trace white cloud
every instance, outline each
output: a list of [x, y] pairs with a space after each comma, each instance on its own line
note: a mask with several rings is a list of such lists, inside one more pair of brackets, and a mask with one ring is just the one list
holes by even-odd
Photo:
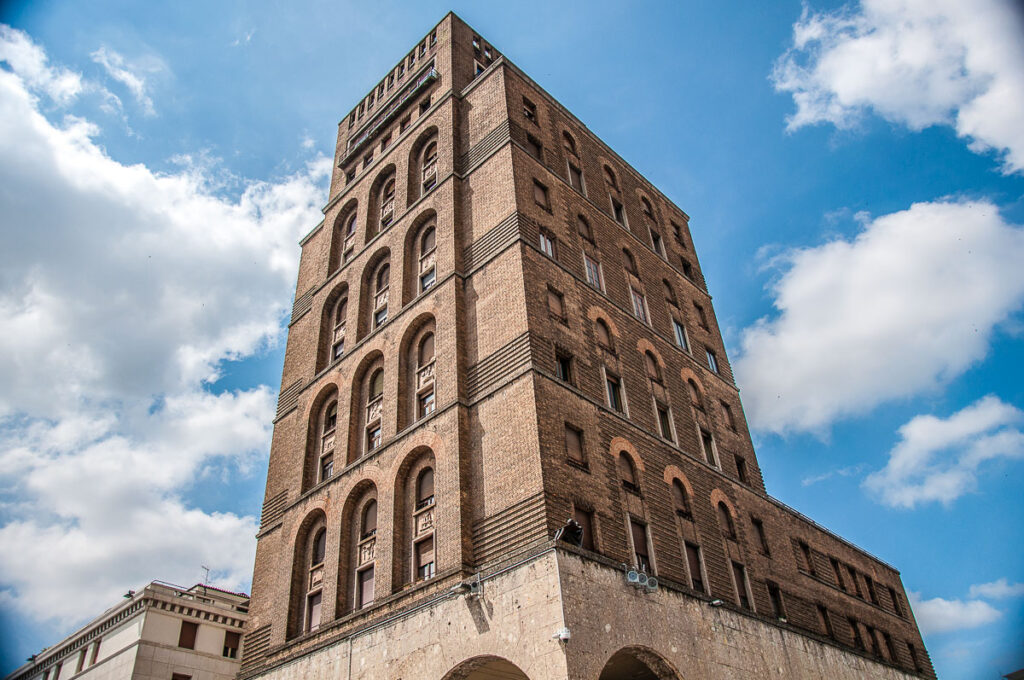
[[920, 599], [919, 593], [908, 591], [908, 596], [918, 625], [923, 635], [942, 633], [979, 627], [995, 621], [1002, 617], [1002, 613], [984, 601], [976, 600], [963, 601], [958, 599], [948, 600], [938, 597], [927, 600]]
[[801, 480], [801, 485], [807, 487], [825, 481], [835, 477], [850, 477], [858, 475], [865, 469], [864, 463], [852, 466], [848, 466], [836, 469], [829, 470], [823, 473], [806, 477]]
[[1024, 419], [1024, 412], [990, 395], [944, 419], [929, 415], [916, 416], [900, 428], [901, 441], [891, 450], [887, 466], [865, 478], [864, 486], [888, 506], [912, 508], [921, 503], [938, 501], [946, 505], [976, 488], [979, 467], [986, 462], [1001, 458], [1015, 459], [1024, 458], [1024, 434], [1015, 426]]
[[750, 420], [756, 429], [781, 433], [791, 430], [823, 431], [836, 419], [867, 412], [879, 404], [932, 389], [957, 376], [985, 356], [995, 326], [1009, 317], [1024, 301], [1024, 230], [1003, 220], [997, 208], [987, 201], [947, 201], [914, 204], [907, 210], [865, 221], [859, 234], [852, 240], [838, 239], [817, 247], [793, 250], [776, 258], [784, 271], [771, 288], [777, 315], [763, 318], [742, 333], [740, 355], [735, 365]]
[[155, 115], [154, 103], [147, 93], [147, 82], [143, 76], [129, 68], [123, 56], [115, 51], [110, 49], [105, 46], [101, 46], [90, 55], [93, 61], [103, 67], [107, 74], [113, 79], [127, 87], [143, 110], [148, 115]]
[[771, 77], [777, 90], [791, 93], [798, 110], [788, 119], [788, 129], [826, 122], [845, 129], [854, 126], [870, 110], [887, 120], [917, 130], [934, 125], [952, 125], [959, 136], [967, 138], [971, 149], [978, 152], [994, 149], [1002, 155], [1006, 172], [1024, 171], [1024, 129], [1019, 120], [1024, 107], [1024, 16], [1011, 0], [862, 0], [859, 7], [819, 13], [805, 8], [793, 31], [793, 45], [776, 63]]
[[230, 198], [212, 160], [202, 156], [174, 173], [155, 173], [143, 165], [124, 165], [109, 157], [93, 140], [99, 129], [90, 121], [68, 116], [57, 126], [42, 114], [29, 88], [71, 91], [39, 73], [47, 56], [24, 35], [5, 32], [0, 49], [36, 57], [7, 59], [12, 70], [0, 70], [0, 227], [4, 245], [0, 252], [0, 445], [0, 502], [4, 511], [0, 535], [0, 601], [28, 616], [52, 618], [66, 626], [99, 612], [125, 590], [155, 578], [195, 582], [200, 563], [214, 567], [214, 581], [227, 588], [242, 588], [251, 576], [256, 518], [202, 507], [205, 500], [192, 492], [199, 481], [249, 475], [267, 453], [274, 396], [266, 386], [213, 395], [206, 388], [225, 360], [245, 358], [277, 342], [294, 284], [299, 238], [318, 222], [331, 161], [321, 158], [281, 182], [241, 182], [240, 194]]
[[25, 85], [33, 90], [42, 91], [59, 104], [67, 104], [82, 92], [83, 85], [81, 76], [64, 68], [56, 68], [48, 65], [48, 59], [44, 51], [32, 42], [28, 34], [0, 23], [0, 62], [6, 62], [14, 72], [18, 73]]
[[1011, 583], [1004, 577], [992, 582], [981, 584], [971, 585], [969, 593], [971, 597], [982, 597], [990, 599], [1003, 599], [1024, 596], [1024, 583]]

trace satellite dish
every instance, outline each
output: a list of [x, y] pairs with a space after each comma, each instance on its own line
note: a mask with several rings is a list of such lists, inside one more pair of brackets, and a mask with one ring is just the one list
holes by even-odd
[[632, 569], [627, 572], [626, 577], [627, 582], [631, 585], [638, 586], [640, 585], [640, 573]]

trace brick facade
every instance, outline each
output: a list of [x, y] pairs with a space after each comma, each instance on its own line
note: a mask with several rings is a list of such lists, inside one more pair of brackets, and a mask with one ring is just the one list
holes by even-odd
[[[455, 16], [450, 13], [340, 122], [333, 179], [323, 221], [304, 240], [275, 425], [253, 583], [249, 650], [242, 677], [497, 677], [512, 665], [531, 678], [666, 677], [696, 663], [708, 678], [776, 672], [757, 661], [727, 669], [720, 642], [687, 643], [685, 654], [667, 641], [697, 629], [707, 637], [726, 629], [743, 630], [744, 658], [779, 659], [781, 645], [804, 639], [804, 654], [776, 664], [803, 678], [828, 669], [839, 677], [934, 677], [897, 571], [767, 496], [717, 322], [688, 229], [689, 218], [551, 97]], [[368, 651], [354, 667], [354, 647], [393, 627], [415, 637], [400, 649]], [[595, 625], [618, 614], [659, 630], [604, 638]], [[573, 515], [590, 523], [585, 549], [552, 538]], [[623, 566], [643, 566], [661, 585], [651, 594], [626, 585]], [[434, 626], [474, 624], [458, 635], [408, 632], [426, 614]], [[551, 639], [554, 624], [570, 629], [573, 641]], [[587, 578], [601, 597], [587, 599]], [[575, 431], [580, 451], [566, 443]]]

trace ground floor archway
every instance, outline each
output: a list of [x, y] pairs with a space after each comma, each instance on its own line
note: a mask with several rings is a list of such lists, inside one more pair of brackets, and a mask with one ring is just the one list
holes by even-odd
[[514, 664], [502, 658], [493, 656], [482, 656], [467, 660], [459, 664], [445, 675], [442, 680], [529, 680], [528, 676]]
[[608, 659], [601, 673], [598, 680], [681, 680], [681, 676], [658, 654], [652, 650], [642, 647], [627, 647], [619, 650]]

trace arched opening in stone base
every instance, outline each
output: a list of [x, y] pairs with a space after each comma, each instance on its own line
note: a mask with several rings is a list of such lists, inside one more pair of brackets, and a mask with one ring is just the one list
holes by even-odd
[[619, 650], [608, 660], [599, 676], [599, 680], [681, 680], [681, 676], [658, 654], [652, 650], [641, 647], [628, 647]]
[[494, 656], [481, 656], [464, 661], [444, 675], [442, 680], [529, 680], [528, 676], [515, 665], [505, 659]]

